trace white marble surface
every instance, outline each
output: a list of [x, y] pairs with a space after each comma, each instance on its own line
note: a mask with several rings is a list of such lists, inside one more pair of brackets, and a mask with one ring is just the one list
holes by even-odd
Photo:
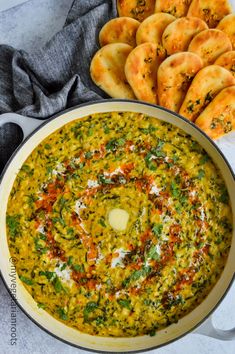
[[23, 49], [27, 51], [32, 51], [37, 46], [41, 46], [57, 32], [61, 29], [65, 21], [68, 12], [73, 1], [74, 0], [29, 0], [23, 4], [10, 9], [6, 11], [0, 12], [0, 44], [7, 44], [19, 49]]
[[28, 0], [1, 0], [0, 3], [0, 11], [2, 11], [6, 10], [23, 3], [27, 1]]
[[[41, 46], [54, 34], [62, 27], [71, 4], [73, 0], [30, 0], [25, 3], [2, 13], [0, 11], [0, 44], [8, 44], [29, 51], [33, 50], [37, 46]], [[11, 346], [10, 341], [11, 330], [10, 327], [11, 305], [11, 300], [1, 280], [0, 281], [0, 354], [39, 354], [43, 353], [51, 354], [58, 353], [65, 354], [86, 353], [86, 352], [69, 346], [52, 337], [43, 331], [27, 318], [25, 314], [19, 309], [17, 312], [17, 324], [16, 328], [17, 338], [17, 346]], [[171, 344], [159, 349], [150, 352], [152, 353], [161, 354], [235, 354], [235, 342], [224, 342], [200, 335], [190, 334]], [[235, 326], [235, 283], [234, 283], [223, 301], [213, 315], [213, 320], [215, 325], [222, 329], [228, 329]]]

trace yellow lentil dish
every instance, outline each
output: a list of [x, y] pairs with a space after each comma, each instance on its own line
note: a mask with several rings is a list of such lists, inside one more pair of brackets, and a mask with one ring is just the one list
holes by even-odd
[[16, 269], [20, 279], [39, 307], [67, 325], [91, 335], [120, 337], [145, 335], [154, 335], [157, 330], [176, 322], [196, 307], [208, 294], [222, 273], [230, 247], [232, 230], [232, 216], [229, 198], [225, 184], [220, 173], [208, 155], [193, 138], [175, 126], [143, 114], [124, 112], [111, 112], [89, 116], [69, 123], [46, 138], [31, 154], [22, 166], [16, 178], [9, 198], [6, 221], [10, 252], [16, 259]]

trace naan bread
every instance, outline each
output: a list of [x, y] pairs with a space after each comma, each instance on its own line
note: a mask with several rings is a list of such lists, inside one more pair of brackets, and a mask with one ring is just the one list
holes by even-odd
[[163, 12], [168, 13], [178, 18], [181, 17], [186, 16], [187, 13], [191, 2], [193, 0], [156, 0], [155, 11], [156, 12]]
[[167, 54], [170, 55], [179, 52], [187, 51], [189, 45], [193, 37], [200, 32], [208, 28], [207, 24], [202, 20], [198, 18], [194, 17], [182, 17], [173, 22], [167, 26], [163, 34], [162, 39], [163, 46], [167, 50]]
[[230, 51], [223, 54], [216, 60], [215, 64], [223, 67], [230, 71], [233, 75], [235, 78], [235, 51]]
[[235, 80], [232, 74], [227, 70], [217, 65], [212, 65], [203, 68], [198, 72], [193, 81], [187, 93], [184, 101], [180, 109], [179, 113], [186, 118], [194, 122], [200, 114], [219, 92], [223, 89], [230, 86], [235, 85]]
[[227, 34], [230, 39], [231, 42], [233, 47], [233, 50], [235, 50], [235, 13], [228, 15], [221, 20], [217, 27], [217, 29], [221, 30]]
[[209, 136], [213, 139], [216, 139], [233, 130], [235, 130], [235, 86], [230, 86], [230, 87], [223, 89], [213, 100], [206, 108], [197, 119], [195, 123], [198, 126]]
[[114, 44], [109, 44], [103, 47], [96, 53], [91, 62], [90, 69], [91, 78], [97, 86], [98, 86], [109, 95], [114, 98], [134, 99], [135, 96], [131, 88], [126, 79], [124, 71], [126, 60], [129, 54], [132, 50], [132, 47], [127, 44], [121, 43], [112, 43]]
[[150, 16], [143, 21], [139, 27], [136, 34], [136, 39], [137, 45], [147, 42], [156, 43], [154, 44], [162, 45], [162, 35], [166, 27], [171, 23], [177, 19], [173, 16], [169, 14], [165, 13], [157, 13]]
[[118, 17], [120, 18], [115, 18], [106, 23], [102, 28], [99, 34], [99, 42], [101, 47], [108, 44], [113, 43], [125, 43], [130, 45], [133, 47], [137, 46], [136, 45], [136, 33], [138, 28], [140, 24], [140, 22], [132, 18], [128, 17]]
[[140, 100], [156, 104], [157, 102], [157, 71], [159, 66], [165, 57], [165, 52], [161, 53], [157, 45], [152, 43], [145, 43], [136, 47], [129, 55], [126, 61], [125, 70], [126, 77], [136, 96]]
[[193, 16], [198, 17], [200, 18], [206, 22], [209, 28], [214, 28], [217, 26], [221, 19], [232, 12], [232, 8], [229, 2], [229, 0], [193, 0], [190, 6], [188, 11], [187, 16]]
[[224, 53], [232, 50], [232, 46], [230, 41], [227, 35], [223, 32], [219, 30], [215, 29], [208, 29], [201, 32], [195, 36], [189, 44], [188, 51], [193, 52], [197, 54], [201, 57], [203, 61], [205, 66], [213, 64], [218, 57]]
[[193, 53], [185, 52], [181, 52], [173, 55], [169, 57], [159, 66], [158, 73], [158, 96], [160, 105], [169, 109], [173, 111], [178, 112], [183, 101], [185, 97], [187, 91], [193, 78], [199, 70], [203, 67], [203, 63], [200, 57]]
[[141, 22], [146, 18], [154, 13], [155, 4], [155, 0], [117, 0], [117, 7], [119, 16], [126, 16], [131, 17]]

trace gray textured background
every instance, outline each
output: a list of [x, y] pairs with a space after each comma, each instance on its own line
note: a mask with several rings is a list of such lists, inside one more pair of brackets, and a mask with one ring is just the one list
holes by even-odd
[[[42, 45], [58, 31], [60, 30], [63, 25], [72, 0], [30, 0], [26, 3], [7, 11], [0, 13], [0, 44], [7, 44], [30, 51], [37, 47]], [[1, 280], [0, 281], [0, 354], [51, 354], [58, 353], [65, 354], [86, 353], [84, 351], [73, 348], [55, 339], [40, 329], [25, 316], [20, 309], [17, 312], [17, 346], [11, 346], [10, 341], [11, 328], [10, 327], [11, 305], [11, 300]], [[235, 342], [223, 342], [202, 336], [190, 334], [178, 341], [158, 350], [152, 351], [152, 353], [161, 354], [231, 354], [235, 353]], [[235, 326], [235, 283], [226, 297], [215, 313], [213, 318], [216, 325], [224, 330]]]

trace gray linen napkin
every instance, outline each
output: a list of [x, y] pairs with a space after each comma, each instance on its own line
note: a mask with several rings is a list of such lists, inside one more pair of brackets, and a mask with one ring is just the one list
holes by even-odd
[[58, 112], [75, 105], [92, 100], [96, 100], [105, 97], [103, 92], [94, 85], [90, 78], [89, 69], [91, 58], [98, 49], [98, 36], [100, 28], [110, 19], [116, 16], [116, 0], [75, 0], [68, 15], [64, 28], [58, 33], [42, 48], [38, 49], [31, 54], [21, 50], [15, 50], [11, 47], [4, 45], [0, 45], [0, 114], [8, 112], [16, 112], [23, 115], [43, 119], [47, 118]]
[[[64, 28], [51, 39], [43, 48], [39, 48], [31, 54], [21, 50], [16, 50], [10, 46], [0, 45], [0, 114], [11, 112], [16, 112], [25, 116], [45, 119], [65, 109], [81, 103], [108, 97], [90, 80], [89, 69], [91, 59], [98, 48], [98, 35], [101, 28], [108, 20], [116, 16], [116, 0], [75, 0], [69, 12]], [[7, 125], [0, 129], [0, 173], [10, 156], [21, 140], [22, 136], [21, 132], [14, 127]]]

